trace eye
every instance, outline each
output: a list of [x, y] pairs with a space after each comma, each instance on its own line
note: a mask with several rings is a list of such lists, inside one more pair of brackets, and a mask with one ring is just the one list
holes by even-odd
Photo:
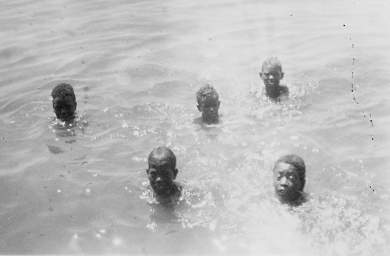
[[160, 173], [161, 178], [166, 179], [170, 177], [170, 175], [169, 171], [164, 171]]
[[291, 180], [295, 180], [296, 179], [295, 175], [290, 175], [287, 177]]
[[156, 169], [160, 172], [165, 172], [165, 170], [169, 169], [170, 165], [168, 164], [162, 164], [164, 165], [156, 166]]
[[150, 176], [152, 177], [150, 178], [155, 178], [157, 175], [156, 171], [154, 169], [149, 169], [148, 171]]

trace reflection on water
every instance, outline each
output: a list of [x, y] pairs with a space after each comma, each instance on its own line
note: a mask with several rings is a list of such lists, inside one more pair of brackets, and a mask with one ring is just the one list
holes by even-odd
[[381, 227], [380, 218], [363, 212], [361, 207], [356, 199], [351, 199], [331, 194], [314, 199], [308, 204], [301, 208], [297, 209], [300, 218], [302, 222], [302, 231], [307, 237], [313, 247], [321, 247], [326, 246], [328, 255], [365, 254], [369, 255], [377, 253], [376, 248], [380, 248], [384, 241], [384, 231]]
[[[53, 117], [51, 121], [50, 120], [49, 128], [55, 136], [54, 142], [51, 144], [47, 144], [48, 149], [51, 153], [56, 154], [63, 153], [65, 149], [62, 149], [60, 145], [62, 142], [69, 144], [76, 142], [76, 136], [77, 136], [76, 132], [83, 136], [85, 128], [89, 125], [84, 115], [76, 116], [76, 118], [71, 122], [65, 122]], [[61, 137], [61, 142], [60, 140]]]
[[[210, 192], [202, 191], [188, 186], [186, 183], [183, 187], [181, 195], [177, 202], [173, 204], [161, 204], [156, 201], [152, 191], [149, 187], [143, 193], [140, 198], [146, 200], [151, 207], [150, 222], [147, 227], [155, 231], [159, 226], [168, 224], [169, 223], [177, 223], [181, 225], [181, 228], [188, 228], [201, 227], [205, 225], [209, 227], [210, 223], [216, 218], [216, 202], [214, 198], [215, 196]], [[214, 214], [213, 219], [211, 219], [211, 209]], [[215, 229], [215, 227], [211, 229]]]
[[[131, 1], [117, 2], [36, 1], [1, 2], [0, 92], [0, 253], [54, 253], [215, 254], [325, 255], [386, 255], [390, 239], [388, 159], [388, 87], [389, 43], [387, 3], [379, 0], [366, 2], [350, 0], [289, 2], [284, 0], [270, 2], [217, 0], [210, 2], [182, 1]], [[185, 187], [178, 205], [168, 208], [155, 203], [146, 186], [146, 158], [151, 149], [161, 145], [169, 146], [177, 155], [178, 181]], [[296, 209], [281, 205], [274, 195], [271, 170], [275, 160], [287, 152], [301, 155], [307, 164], [307, 182], [305, 190], [309, 195], [309, 201]], [[290, 99], [279, 103], [270, 102], [262, 92], [263, 84], [258, 75], [261, 61], [270, 56], [277, 56], [282, 62], [285, 74], [284, 83], [289, 86]], [[60, 82], [71, 82], [78, 99], [78, 108], [82, 113], [71, 126], [55, 120], [49, 95], [53, 87]], [[193, 121], [201, 115], [196, 108], [195, 92], [206, 83], [213, 84], [221, 97], [221, 122], [216, 125], [202, 125]]]
[[76, 136], [76, 129], [83, 134], [85, 129], [88, 125], [88, 121], [87, 121], [85, 116], [84, 115], [78, 116], [78, 114], [72, 122], [65, 122], [55, 118], [52, 119], [49, 125], [49, 129], [57, 136], [60, 137], [71, 137]]

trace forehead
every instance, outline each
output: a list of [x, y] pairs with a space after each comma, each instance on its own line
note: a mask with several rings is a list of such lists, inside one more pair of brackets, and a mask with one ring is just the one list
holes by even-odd
[[262, 69], [263, 73], [270, 73], [277, 72], [281, 72], [281, 66], [276, 64], [269, 63], [264, 65], [263, 65]]
[[158, 155], [151, 155], [148, 160], [148, 164], [150, 165], [157, 166], [167, 165], [171, 165], [171, 162], [168, 154], [162, 154]]
[[294, 166], [290, 164], [283, 162], [279, 162], [275, 167], [273, 170], [274, 173], [297, 173], [297, 172]]
[[201, 102], [202, 104], [209, 105], [214, 105], [218, 104], [218, 97], [214, 94], [210, 94], [212, 95], [207, 95], [202, 97]]
[[56, 104], [72, 103], [74, 102], [72, 96], [68, 95], [67, 95], [63, 97], [62, 96], [58, 96], [53, 99], [53, 103]]

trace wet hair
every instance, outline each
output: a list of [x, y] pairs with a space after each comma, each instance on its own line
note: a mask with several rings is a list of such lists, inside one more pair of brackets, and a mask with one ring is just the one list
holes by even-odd
[[304, 161], [301, 157], [298, 156], [293, 154], [289, 154], [281, 157], [276, 161], [275, 166], [279, 163], [285, 163], [289, 164], [293, 166], [297, 172], [299, 176], [300, 181], [301, 179], [302, 186], [301, 190], [303, 190], [305, 183], [305, 175], [306, 169]]
[[51, 95], [53, 98], [53, 99], [57, 97], [65, 98], [67, 96], [71, 96], [74, 101], [76, 101], [75, 93], [74, 92], [73, 87], [69, 84], [65, 83], [61, 83], [59, 84], [53, 88]]
[[161, 146], [152, 150], [148, 157], [148, 162], [150, 162], [151, 158], [158, 156], [163, 156], [167, 158], [169, 162], [170, 165], [174, 168], [176, 168], [176, 157], [172, 150], [167, 147], [163, 146]]
[[282, 71], [282, 66], [280, 60], [276, 57], [271, 57], [267, 58], [262, 64], [262, 69], [261, 67], [262, 71], [265, 67], [270, 66], [275, 66], [279, 68], [281, 73]]
[[208, 84], [202, 87], [197, 91], [196, 96], [198, 104], [199, 104], [205, 100], [205, 99], [210, 98], [215, 98], [217, 101], [219, 98], [219, 96], [217, 92], [214, 87]]

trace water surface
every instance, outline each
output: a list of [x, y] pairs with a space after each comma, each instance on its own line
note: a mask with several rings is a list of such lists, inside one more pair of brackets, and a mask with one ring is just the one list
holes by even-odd
[[[389, 162], [388, 112], [390, 43], [388, 4], [384, 1], [257, 1], [253, 0], [231, 1], [154, 1], [32, 1], [0, 2], [0, 229], [0, 254], [54, 253], [221, 254], [321, 255], [386, 255], [389, 241]], [[169, 145], [177, 155], [179, 173], [177, 179], [187, 187], [186, 205], [172, 211], [148, 204], [145, 167], [147, 154], [158, 145]], [[305, 159], [307, 166], [307, 190], [311, 199], [303, 206], [290, 211], [274, 199], [270, 171], [275, 160], [284, 153], [297, 153]], [[256, 96], [262, 87], [258, 74], [261, 63], [267, 56], [278, 56], [283, 64], [286, 84], [290, 87], [291, 99], [283, 104], [275, 104]], [[58, 82], [68, 82], [74, 86], [78, 103], [78, 115], [87, 122], [69, 130], [56, 128], [50, 97], [51, 90]], [[220, 92], [222, 118], [221, 125], [203, 128], [192, 122], [199, 115], [195, 105], [195, 91], [206, 83], [210, 83]]]

